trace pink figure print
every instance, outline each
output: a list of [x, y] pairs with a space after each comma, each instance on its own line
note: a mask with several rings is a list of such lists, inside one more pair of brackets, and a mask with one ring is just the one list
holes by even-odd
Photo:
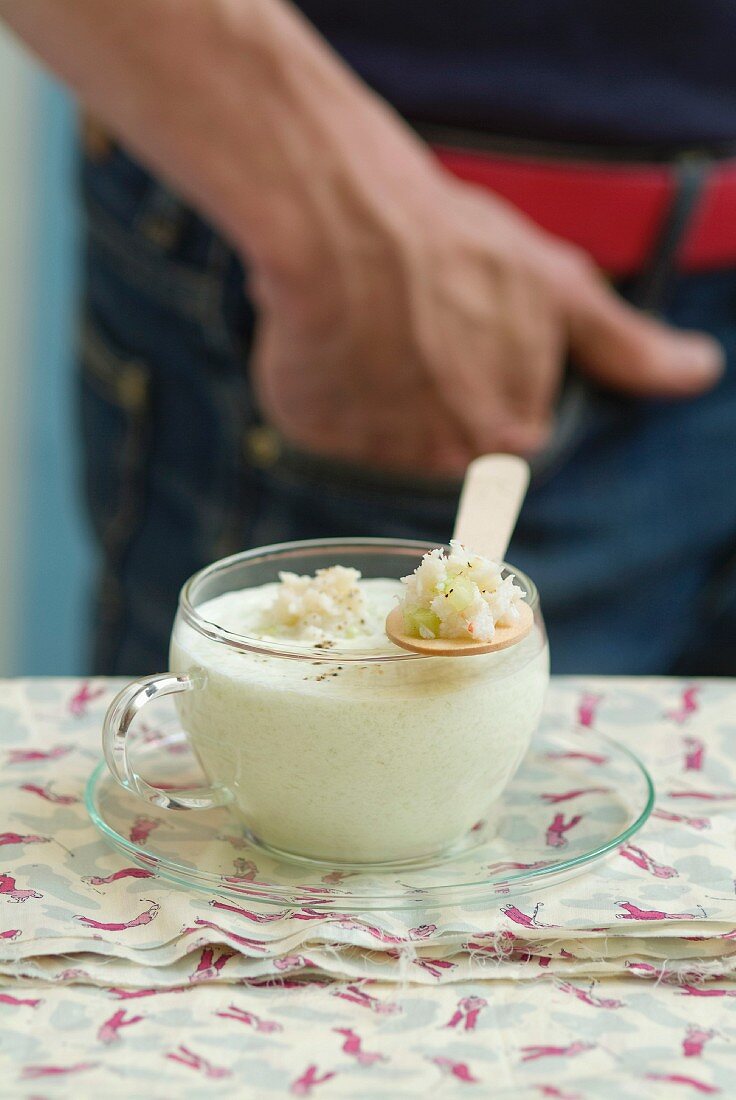
[[635, 845], [627, 844], [619, 848], [619, 854], [623, 857], [654, 876], [654, 877], [667, 879], [679, 876], [677, 870], [673, 867], [659, 863], [643, 850]]
[[700, 914], [695, 913], [671, 913], [655, 910], [642, 910], [633, 903], [629, 902], [620, 902], [616, 904], [626, 912], [616, 914], [616, 918], [624, 920], [649, 921], [682, 920], [700, 919], [706, 915], [702, 909]]
[[715, 802], [732, 801], [736, 798], [736, 793], [718, 793], [699, 791], [669, 791], [666, 796], [672, 799], [692, 799]]
[[[293, 919], [305, 921], [318, 920], [331, 923], [342, 929], [365, 931], [383, 944], [402, 944], [408, 942], [407, 938], [385, 932], [378, 927], [357, 919], [349, 914], [330, 914], [307, 907], [303, 908], [292, 914]], [[412, 929], [408, 938], [413, 938], [412, 933], [418, 933], [418, 938], [423, 938], [430, 934], [434, 931], [436, 926], [424, 926], [420, 929]]]
[[219, 838], [228, 843], [237, 850], [247, 847], [249, 845], [249, 841], [244, 836], [236, 835], [222, 834]]
[[597, 766], [605, 764], [609, 760], [607, 756], [599, 754], [575, 751], [558, 751], [545, 753], [545, 758], [555, 760], [582, 760]]
[[558, 982], [558, 988], [563, 992], [572, 994], [575, 998], [584, 1003], [593, 1007], [608, 1009], [616, 1009], [624, 1006], [624, 1002], [617, 999], [596, 997], [592, 991], [595, 983], [591, 983], [590, 989], [587, 990], [577, 987], [568, 981]]
[[225, 879], [228, 881], [234, 881], [251, 882], [255, 881], [258, 870], [257, 866], [252, 860], [246, 860], [241, 857], [237, 857], [233, 862], [235, 875]]
[[467, 941], [462, 945], [464, 949], [475, 954], [481, 953], [497, 959], [507, 958], [513, 952], [517, 938], [513, 933], [507, 932], [478, 933], [474, 940]]
[[[352, 922], [357, 925], [354, 918], [349, 914], [342, 913], [328, 914], [323, 911], [304, 906], [291, 914], [292, 919], [304, 921], [316, 920], [323, 921], [331, 920], [333, 922]], [[331, 892], [325, 891], [326, 895]], [[364, 927], [360, 924], [359, 927]]]
[[358, 1035], [350, 1028], [332, 1028], [334, 1032], [343, 1036], [345, 1041], [342, 1046], [343, 1053], [354, 1057], [361, 1066], [370, 1066], [377, 1062], [385, 1062], [389, 1060], [384, 1054], [377, 1052], [367, 1052], [362, 1049], [362, 1041]]
[[[256, 898], [270, 901], [283, 903], [283, 898], [272, 892], [262, 888], [264, 884], [254, 880], [250, 880], [247, 890], [242, 890], [250, 898]], [[236, 877], [224, 877], [223, 881], [234, 885], [236, 892], [243, 879]]]
[[16, 887], [16, 880], [8, 872], [0, 873], [0, 895], [4, 896], [9, 901], [13, 903], [23, 903], [30, 899], [40, 899], [44, 896], [40, 893], [31, 889], [25, 890], [18, 890]]
[[434, 924], [429, 924], [425, 925], [417, 926], [409, 930], [409, 940], [428, 939], [437, 931], [437, 926]]
[[11, 765], [41, 761], [45, 761], [57, 759], [65, 755], [71, 751], [71, 746], [57, 746], [49, 750], [9, 750], [7, 763]]
[[314, 899], [318, 899], [328, 898], [333, 896], [338, 892], [330, 886], [323, 885], [321, 886], [299, 885], [300, 894], [296, 896], [299, 902], [310, 901]]
[[137, 728], [138, 737], [146, 744], [156, 743], [163, 736], [160, 730], [151, 726], [145, 722], [139, 720]]
[[21, 790], [34, 794], [46, 801], [53, 804], [65, 806], [77, 803], [79, 800], [76, 796], [68, 795], [60, 795], [52, 792], [49, 788], [50, 785], [43, 787], [39, 785], [27, 783], [20, 786]]
[[515, 923], [528, 929], [554, 927], [538, 922], [537, 917], [543, 903], [539, 902], [535, 906], [530, 916], [522, 911], [516, 906], [511, 904], [507, 904], [501, 907], [501, 911]]
[[595, 722], [598, 708], [604, 697], [602, 694], [598, 694], [586, 692], [582, 694], [578, 704], [577, 713], [577, 720], [579, 725], [584, 728], [592, 728]]
[[691, 736], [684, 737], [685, 752], [684, 765], [683, 771], [700, 771], [703, 769], [706, 747], [704, 742], [699, 738]]
[[519, 961], [526, 964], [531, 964], [535, 963], [540, 967], [545, 968], [549, 966], [552, 960], [551, 956], [542, 956], [534, 954], [529, 951], [522, 952], [517, 956]]
[[378, 927], [348, 918], [347, 919], [338, 921], [339, 927], [345, 929], [353, 929], [362, 931], [366, 931], [375, 939], [382, 944], [395, 945], [406, 943], [408, 938], [402, 936], [385, 932]]
[[190, 987], [187, 986], [175, 986], [171, 987], [138, 989], [133, 990], [117, 987], [108, 987], [106, 991], [119, 1000], [138, 999], [162, 994], [183, 992]]
[[624, 967], [634, 973], [644, 975], [661, 980], [665, 980], [671, 976], [671, 971], [664, 966], [660, 967], [645, 962], [625, 960]]
[[685, 824], [699, 831], [706, 830], [711, 827], [711, 821], [707, 818], [698, 818], [671, 812], [660, 808], [655, 808], [652, 812], [652, 817], [671, 822]]
[[439, 1056], [428, 1059], [443, 1073], [467, 1084], [479, 1083], [480, 1079], [474, 1076], [466, 1063], [460, 1062], [456, 1062], [446, 1057]]
[[263, 941], [241, 936], [224, 928], [213, 922], [197, 918], [194, 922], [195, 927], [190, 927], [182, 929], [182, 934], [186, 934], [197, 931], [198, 927], [207, 928], [213, 930], [241, 945], [252, 948], [259, 951], [265, 951], [265, 946]]
[[152, 832], [160, 826], [161, 822], [154, 819], [143, 816], [137, 816], [133, 822], [129, 836], [130, 841], [137, 844], [144, 843]]
[[229, 960], [234, 957], [235, 953], [229, 949], [221, 950], [220, 954], [216, 956], [214, 947], [209, 946], [204, 948], [196, 968], [189, 979], [192, 983], [216, 979]]
[[[366, 931], [381, 942], [387, 944], [401, 944], [408, 942], [406, 937], [399, 936], [388, 933], [349, 914], [341, 913], [328, 914], [322, 911], [307, 907], [303, 907], [292, 914], [292, 919], [305, 921], [316, 920], [333, 924], [342, 929]], [[424, 926], [425, 931], [421, 935], [429, 934], [426, 929], [434, 930], [435, 926]]]
[[736, 989], [714, 989], [709, 986], [701, 988], [696, 987], [689, 984], [684, 984], [680, 990], [681, 994], [687, 996], [704, 997], [727, 998], [736, 997]]
[[212, 1079], [219, 1079], [230, 1076], [232, 1071], [224, 1067], [216, 1067], [204, 1057], [196, 1054], [186, 1046], [180, 1045], [175, 1052], [171, 1052], [164, 1055], [167, 1059], [178, 1063], [202, 1073], [206, 1077]]
[[433, 959], [418, 957], [413, 960], [413, 964], [417, 966], [428, 973], [433, 977], [439, 979], [443, 973], [447, 973], [456, 968], [457, 964], [445, 959]]
[[220, 1011], [215, 1013], [216, 1017], [233, 1019], [248, 1026], [253, 1027], [255, 1031], [265, 1034], [273, 1033], [283, 1030], [282, 1025], [275, 1021], [265, 1020], [259, 1017], [254, 1013], [242, 1009], [237, 1006], [231, 1004], [226, 1011]]
[[308, 958], [302, 955], [290, 955], [274, 960], [274, 966], [281, 971], [310, 968], [316, 969], [316, 965]]
[[53, 1065], [41, 1066], [25, 1066], [20, 1077], [24, 1079], [36, 1079], [46, 1077], [50, 1077], [63, 1076], [82, 1072], [97, 1066], [98, 1062], [82, 1062], [66, 1066], [57, 1066]]
[[696, 1026], [690, 1025], [682, 1042], [682, 1052], [685, 1057], [700, 1057], [707, 1042], [713, 1038], [717, 1033], [711, 1029], [703, 1029]]
[[150, 899], [140, 899], [150, 902], [150, 907], [128, 922], [103, 922], [81, 915], [75, 915], [75, 919], [88, 927], [106, 931], [121, 931], [150, 924], [154, 920], [160, 909], [160, 905]]
[[539, 1091], [542, 1096], [554, 1098], [557, 1100], [580, 1100], [580, 1094], [566, 1092], [555, 1086], [544, 1084], [538, 1084], [534, 1086]]
[[566, 792], [557, 794], [544, 794], [540, 795], [541, 799], [549, 804], [555, 804], [575, 799], [584, 795], [598, 793], [608, 793], [611, 788], [603, 787], [593, 787], [589, 788], [582, 788], [570, 790]]
[[42, 1003], [42, 999], [22, 998], [18, 998], [10, 994], [0, 992], [0, 1004], [5, 1004], [17, 1006], [27, 1006], [35, 1008]]
[[352, 983], [344, 989], [337, 990], [332, 994], [339, 998], [369, 1009], [379, 1015], [393, 1015], [402, 1012], [400, 1005], [394, 1002], [385, 1002], [366, 992], [364, 988], [356, 983]]
[[325, 884], [330, 885], [337, 885], [343, 882], [347, 878], [351, 876], [354, 872], [333, 871], [321, 877], [321, 881]]
[[681, 725], [688, 721], [690, 717], [698, 711], [699, 707], [697, 699], [701, 689], [696, 685], [690, 685], [682, 690], [680, 705], [675, 709], [664, 712], [664, 717], [669, 719], [679, 725]]
[[39, 843], [49, 843], [51, 838], [43, 836], [31, 834], [24, 835], [12, 832], [0, 833], [0, 846]]
[[580, 1041], [576, 1041], [566, 1046], [542, 1045], [534, 1045], [522, 1047], [522, 1062], [531, 1062], [547, 1057], [554, 1057], [567, 1058], [576, 1056], [594, 1048], [594, 1044], [587, 1043]]
[[566, 822], [563, 813], [556, 814], [546, 833], [546, 844], [552, 847], [559, 848], [567, 845], [567, 838], [563, 835], [579, 824], [582, 819], [582, 815], [575, 815]]
[[86, 713], [88, 705], [95, 700], [105, 695], [105, 688], [101, 687], [95, 690], [91, 690], [89, 682], [85, 681], [77, 691], [71, 698], [68, 705], [69, 712], [75, 717], [83, 717]]
[[720, 1088], [710, 1085], [691, 1077], [678, 1074], [666, 1074], [646, 1073], [646, 1078], [652, 1080], [666, 1082], [672, 1084], [680, 1084], [689, 1086], [702, 1094], [716, 1094], [721, 1092]]
[[21, 929], [8, 929], [0, 933], [0, 940], [6, 940], [13, 941], [21, 936]]
[[316, 1064], [310, 1064], [301, 1076], [291, 1083], [290, 1088], [291, 1095], [302, 1096], [309, 1096], [316, 1087], [324, 1084], [336, 1076], [336, 1072], [327, 1072], [318, 1077], [319, 1070]]
[[515, 861], [499, 861], [486, 866], [486, 870], [490, 873], [502, 872], [508, 870], [523, 870], [539, 868], [547, 865], [548, 861], [544, 860], [527, 863]]
[[82, 980], [82, 981], [90, 982], [90, 977], [87, 971], [81, 968], [75, 967], [71, 967], [63, 970], [58, 973], [55, 980], [61, 982]]
[[454, 1013], [444, 1028], [455, 1028], [462, 1024], [465, 1031], [471, 1031], [476, 1028], [479, 1015], [488, 1002], [483, 998], [475, 996], [468, 996], [460, 1000]]
[[[238, 873], [227, 876], [221, 876], [224, 883], [231, 884], [238, 887], [245, 883], [250, 884], [252, 888], [247, 891], [249, 896], [256, 894], [259, 898], [263, 898], [269, 900], [279, 900], [276, 896], [264, 889], [260, 889], [264, 884], [258, 881], [256, 877], [257, 871], [254, 864], [252, 864], [253, 870], [242, 874]], [[244, 865], [244, 861], [237, 860], [233, 862]]]
[[124, 1028], [135, 1024], [142, 1021], [145, 1018], [141, 1015], [128, 1017], [126, 1010], [119, 1010], [101, 1025], [98, 1031], [97, 1036], [98, 1041], [105, 1044], [112, 1044], [120, 1041], [120, 1031]]
[[154, 872], [138, 867], [126, 867], [109, 875], [104, 877], [96, 876], [88, 876], [82, 879], [86, 882], [93, 885], [103, 885], [108, 884], [129, 878], [140, 879], [147, 879], [155, 877]]
[[428, 939], [436, 930], [436, 925], [425, 925], [410, 929], [407, 937], [388, 933], [377, 927], [354, 919], [348, 916], [337, 920], [339, 928], [366, 931], [375, 939], [384, 944], [401, 944], [418, 939]]
[[265, 914], [261, 914], [219, 901], [213, 900], [208, 903], [213, 908], [232, 912], [255, 923], [266, 923], [281, 920], [287, 915], [285, 911]]
[[[249, 979], [240, 979], [237, 984], [242, 986], [246, 986], [252, 988], [272, 988], [282, 990], [291, 989], [304, 988], [304, 982], [298, 978], [278, 977], [270, 977], [272, 978]], [[327, 978], [319, 979], [315, 978], [310, 980], [310, 987], [319, 988], [330, 984], [331, 979]]]

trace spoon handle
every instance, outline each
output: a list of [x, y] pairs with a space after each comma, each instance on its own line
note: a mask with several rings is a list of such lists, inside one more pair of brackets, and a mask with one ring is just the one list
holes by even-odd
[[528, 464], [520, 457], [504, 454], [480, 456], [470, 464], [466, 473], [453, 536], [470, 550], [497, 561], [503, 561], [528, 486], [530, 473]]

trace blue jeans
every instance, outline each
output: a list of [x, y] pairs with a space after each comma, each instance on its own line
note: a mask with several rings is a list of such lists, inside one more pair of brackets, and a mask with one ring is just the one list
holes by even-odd
[[[445, 542], [451, 533], [457, 502], [457, 487], [403, 482], [292, 454], [260, 423], [248, 383], [247, 363], [255, 316], [243, 295], [243, 270], [228, 246], [182, 203], [115, 148], [83, 168], [87, 217], [86, 310], [82, 348], [81, 405], [87, 499], [100, 551], [92, 666], [97, 673], [130, 675], [161, 670], [167, 666], [167, 642], [181, 583], [204, 564], [245, 547], [298, 538], [357, 535], [406, 536]], [[563, 400], [560, 432], [549, 452], [540, 458], [508, 557], [539, 584], [556, 672], [736, 674], [736, 270], [669, 279], [661, 311], [674, 324], [707, 330], [723, 341], [729, 369], [716, 389], [692, 401], [671, 403], [635, 400], [604, 393], [571, 374]]]

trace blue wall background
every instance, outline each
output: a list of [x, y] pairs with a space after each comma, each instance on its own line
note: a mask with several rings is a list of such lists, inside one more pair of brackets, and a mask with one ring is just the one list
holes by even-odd
[[28, 337], [27, 388], [25, 399], [25, 452], [21, 466], [25, 482], [25, 512], [19, 525], [22, 545], [21, 605], [24, 609], [16, 655], [17, 665], [9, 674], [38, 675], [76, 675], [85, 671], [88, 615], [87, 602], [94, 565], [85, 521], [77, 466], [75, 353], [78, 281], [78, 216], [75, 189], [76, 159], [74, 109], [68, 97], [48, 78], [39, 74], [38, 103], [37, 187], [33, 269], [35, 273], [31, 306], [32, 330]]

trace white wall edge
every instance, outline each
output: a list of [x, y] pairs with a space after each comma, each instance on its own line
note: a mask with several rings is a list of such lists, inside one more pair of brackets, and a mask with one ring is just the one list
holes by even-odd
[[34, 199], [38, 158], [37, 77], [33, 64], [9, 35], [0, 27], [0, 674], [6, 675], [15, 667], [18, 630], [22, 609], [19, 604], [21, 553], [19, 534], [26, 484], [20, 456], [22, 444], [20, 432], [25, 419], [24, 398], [24, 378], [31, 369], [31, 304]]

